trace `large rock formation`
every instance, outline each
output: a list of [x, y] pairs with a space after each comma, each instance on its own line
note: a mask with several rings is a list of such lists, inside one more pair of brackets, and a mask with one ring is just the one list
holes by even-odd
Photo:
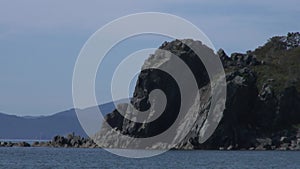
[[[101, 132], [97, 135], [95, 140], [101, 147], [120, 148], [164, 148], [162, 149], [177, 147], [180, 140], [185, 139], [183, 134], [187, 134], [192, 127], [199, 132], [206, 118], [210, 103], [210, 89], [209, 78], [205, 68], [200, 59], [189, 46], [196, 46], [201, 48], [214, 55], [210, 57], [218, 58], [211, 49], [203, 45], [199, 41], [187, 40], [183, 43], [179, 39], [169, 43], [165, 42], [155, 53], [146, 60], [140, 73], [138, 78], [133, 96], [131, 100], [131, 106], [127, 104], [119, 105], [119, 109], [106, 116], [106, 123], [103, 124]], [[177, 82], [189, 83], [188, 71], [191, 71], [190, 76], [195, 77], [195, 82], [196, 90], [189, 88], [185, 89], [185, 92], [180, 91], [180, 86]], [[151, 98], [151, 93], [157, 89], [162, 90], [166, 97], [166, 104], [162, 114], [160, 116], [158, 110], [161, 105], [162, 100], [159, 94], [155, 94]], [[137, 119], [139, 114], [146, 114], [148, 120], [156, 116], [159, 117], [152, 121], [143, 123], [133, 121], [133, 119]], [[164, 134], [169, 128], [168, 134], [158, 139], [148, 140], [149, 145], [137, 138], [151, 138], [158, 135]], [[177, 66], [179, 64], [178, 59], [190, 68], [186, 71], [183, 67]], [[177, 75], [177, 79], [168, 74], [171, 72]], [[122, 135], [129, 136], [128, 138], [123, 138]], [[193, 126], [195, 122], [200, 125]], [[168, 73], [161, 70], [167, 70]], [[184, 114], [179, 113], [180, 111]]]
[[[175, 144], [166, 144], [169, 140], [158, 142], [148, 147], [139, 146], [144, 142], [136, 142], [135, 147], [130, 144], [138, 138], [149, 138], [160, 134], [167, 130], [175, 121], [177, 117], [177, 112], [180, 108], [181, 97], [178, 86], [172, 77], [165, 73], [154, 69], [144, 69], [140, 73], [131, 102], [132, 106], [125, 104], [106, 116], [106, 121], [103, 125], [101, 130], [95, 137], [96, 143], [102, 147], [117, 148], [150, 148], [205, 149], [300, 149], [300, 134], [299, 130], [300, 118], [300, 101], [298, 77], [290, 72], [299, 72], [300, 56], [298, 32], [285, 37], [273, 38], [264, 46], [253, 51], [249, 51], [245, 54], [233, 53], [230, 58], [222, 49], [217, 52], [226, 71], [227, 91], [226, 107], [223, 113], [223, 117], [214, 133], [206, 142], [202, 142], [203, 133], [207, 126], [204, 125], [211, 102], [211, 87], [207, 72], [203, 64], [190, 47], [179, 40], [164, 43], [159, 49], [166, 50], [178, 56], [191, 70], [196, 80], [199, 89], [197, 93], [192, 93], [188, 102], [190, 107], [180, 123], [172, 139], [176, 140], [184, 132], [185, 137], [178, 142], [170, 141]], [[150, 93], [156, 89], [161, 89], [166, 93], [167, 102], [164, 113], [157, 119], [149, 123], [138, 123], [123, 117], [132, 117], [156, 104], [155, 98], [151, 98]], [[171, 68], [169, 56], [157, 52], [145, 62], [143, 67], [167, 65]], [[183, 40], [187, 43], [200, 46], [209, 49], [198, 41]], [[120, 135], [128, 136], [127, 141], [120, 141]], [[154, 116], [156, 112], [149, 112], [148, 117]], [[188, 116], [188, 112], [195, 112], [194, 116]], [[191, 130], [186, 131], [187, 125], [191, 125]], [[287, 59], [294, 59], [290, 62], [282, 61]], [[282, 55], [287, 58], [281, 59]], [[291, 67], [286, 67], [289, 63]]]

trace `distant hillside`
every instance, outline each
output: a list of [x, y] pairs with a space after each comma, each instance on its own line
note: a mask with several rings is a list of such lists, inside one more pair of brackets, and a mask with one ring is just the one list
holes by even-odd
[[[21, 117], [13, 115], [8, 115], [0, 112], [0, 139], [52, 139], [56, 135], [65, 135], [73, 132], [77, 135], [87, 137], [81, 126], [77, 118], [76, 113], [74, 109], [71, 109], [66, 111], [60, 112], [50, 116], [31, 117], [25, 116], [26, 117]], [[115, 108], [113, 102], [107, 103], [100, 106], [99, 107], [102, 113], [106, 114], [110, 112]]]

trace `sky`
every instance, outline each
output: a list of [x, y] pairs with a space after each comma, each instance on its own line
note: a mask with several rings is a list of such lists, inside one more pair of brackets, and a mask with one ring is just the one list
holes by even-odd
[[[91, 35], [100, 28], [111, 21], [125, 15], [141, 12], [160, 12], [173, 14], [188, 20], [194, 24], [205, 33], [217, 49], [222, 48], [228, 53], [252, 50], [263, 44], [271, 37], [277, 35], [284, 35], [290, 32], [300, 30], [299, 16], [300, 12], [300, 1], [296, 0], [277, 1], [279, 0], [268, 1], [254, 0], [250, 1], [230, 0], [225, 1], [209, 0], [167, 0], [163, 1], [155, 0], [148, 1], [126, 0], [118, 1], [114, 0], [106, 1], [93, 0], [87, 1], [67, 0], [63, 1], [53, 0], [28, 0], [24, 1], [12, 0], [0, 0], [0, 112], [19, 116], [34, 115], [50, 115], [73, 107], [72, 96], [72, 78], [75, 62], [82, 47]], [[114, 48], [108, 55], [106, 65], [114, 67], [123, 55], [127, 55], [137, 50], [149, 47], [157, 48], [165, 40], [169, 40], [164, 37], [148, 36], [150, 37], [134, 37]], [[111, 76], [107, 75], [97, 75], [96, 86]], [[98, 97], [104, 102], [111, 98], [99, 93]], [[107, 86], [95, 90], [100, 93], [108, 90]]]

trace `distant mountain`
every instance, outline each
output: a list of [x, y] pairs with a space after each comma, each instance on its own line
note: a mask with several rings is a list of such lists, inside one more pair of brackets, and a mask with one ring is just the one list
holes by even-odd
[[[65, 135], [73, 132], [77, 135], [86, 137], [87, 136], [80, 124], [77, 118], [76, 112], [73, 108], [69, 110], [64, 111], [48, 116], [27, 116], [23, 117], [12, 115], [8, 115], [0, 112], [0, 139], [52, 139], [56, 135]], [[111, 112], [115, 109], [113, 102], [111, 102], [99, 106], [100, 110], [104, 115]]]

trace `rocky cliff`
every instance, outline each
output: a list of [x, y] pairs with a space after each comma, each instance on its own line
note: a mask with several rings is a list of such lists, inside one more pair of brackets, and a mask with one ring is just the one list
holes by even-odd
[[[204, 65], [189, 45], [197, 45], [208, 50], [211, 50], [199, 41], [189, 40], [182, 40], [186, 43], [179, 40], [164, 43], [158, 49], [167, 51], [179, 57], [191, 70], [195, 78], [198, 88], [197, 92], [191, 93], [187, 102], [189, 106], [186, 110], [186, 114], [180, 119], [177, 128], [173, 131], [172, 140], [162, 140], [155, 142], [149, 146], [140, 146], [148, 142], [138, 138], [149, 138], [164, 133], [178, 118], [178, 111], [181, 105], [181, 93], [178, 86], [170, 75], [155, 69], [144, 69], [140, 72], [131, 103], [133, 105], [124, 104], [114, 111], [106, 116], [106, 121], [103, 125], [101, 130], [95, 137], [95, 142], [102, 147], [119, 148], [157, 148], [164, 149], [168, 148], [183, 149], [290, 149], [300, 149], [300, 96], [298, 92], [300, 88], [300, 46], [300, 33], [290, 33], [286, 36], [279, 36], [271, 38], [265, 45], [254, 50], [243, 53], [234, 53], [229, 57], [222, 48], [217, 53], [222, 63], [226, 73], [227, 94], [225, 108], [222, 112], [221, 121], [212, 136], [203, 143], [202, 139], [207, 127], [208, 111], [211, 104], [211, 86], [210, 79]], [[164, 91], [167, 101], [164, 111], [160, 117], [149, 123], [139, 123], [123, 117], [132, 117], [158, 103], [157, 99], [150, 96], [151, 90], [160, 89]], [[171, 60], [168, 55], [157, 52], [146, 61], [143, 67], [155, 66], [159, 68], [164, 66], [172, 67]], [[184, 132], [184, 137], [178, 142], [173, 141], [182, 136]], [[154, 116], [156, 112], [150, 112], [146, 116]], [[129, 137], [125, 140], [120, 139], [120, 135]], [[189, 112], [195, 113], [190, 117]]]

